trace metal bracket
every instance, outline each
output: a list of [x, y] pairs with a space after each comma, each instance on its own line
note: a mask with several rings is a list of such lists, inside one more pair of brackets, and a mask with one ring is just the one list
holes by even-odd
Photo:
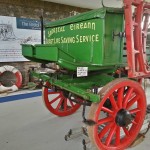
[[119, 37], [121, 40], [124, 36], [125, 38], [125, 32], [123, 32], [115, 33], [114, 30], [112, 35], [113, 37], [113, 42], [115, 38], [115, 37]]

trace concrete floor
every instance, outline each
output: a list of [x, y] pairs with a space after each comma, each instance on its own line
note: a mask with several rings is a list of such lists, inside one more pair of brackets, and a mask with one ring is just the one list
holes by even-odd
[[[46, 109], [40, 96], [32, 98], [17, 101], [2, 103], [0, 103], [0, 150], [83, 150], [82, 141], [83, 137], [76, 138], [69, 141], [64, 141], [64, 137], [70, 128], [76, 128], [82, 126], [82, 120], [81, 115], [82, 109], [79, 110], [74, 114], [70, 116], [61, 118], [53, 115]], [[144, 141], [144, 142], [133, 148], [130, 148], [130, 150], [148, 150], [150, 146], [150, 132], [148, 132]], [[149, 87], [146, 92], [149, 93], [150, 89]]]

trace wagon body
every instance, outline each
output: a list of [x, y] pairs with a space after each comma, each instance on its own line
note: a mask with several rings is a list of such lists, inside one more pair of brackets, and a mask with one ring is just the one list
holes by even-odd
[[69, 18], [50, 23], [45, 25], [45, 45], [37, 45], [33, 46], [29, 45], [23, 45], [23, 55], [29, 59], [33, 60], [33, 58], [37, 61], [55, 62], [63, 68], [76, 71], [77, 67], [88, 67], [88, 71], [95, 70], [99, 70], [111, 68], [114, 68], [114, 66], [123, 65], [122, 59], [123, 55], [123, 39], [118, 37], [113, 37], [113, 34], [119, 33], [124, 31], [124, 25], [123, 10], [119, 9], [112, 9], [100, 8], [102, 9], [95, 10], [88, 12]]

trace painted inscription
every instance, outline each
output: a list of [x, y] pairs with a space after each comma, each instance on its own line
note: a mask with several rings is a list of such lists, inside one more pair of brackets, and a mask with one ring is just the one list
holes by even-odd
[[[65, 31], [65, 26], [60, 26], [62, 27], [57, 27], [52, 29], [48, 31], [48, 38], [46, 38], [46, 44], [64, 44], [69, 43], [67, 44], [72, 43], [78, 43], [95, 42], [99, 42], [99, 34], [95, 34], [81, 35], [78, 34], [74, 36], [66, 37], [62, 36], [57, 38], [51, 38], [53, 34], [61, 33], [61, 32], [63, 33], [68, 31], [66, 29]], [[85, 29], [96, 30], [96, 26], [95, 22], [85, 22], [87, 23], [83, 23], [71, 24], [69, 25], [69, 29], [70, 31], [69, 32], [76, 30], [83, 30]]]
[[71, 37], [62, 37], [58, 38], [46, 39], [46, 43], [51, 44], [59, 44], [63, 43], [61, 44], [70, 43], [78, 43], [93, 42], [99, 42], [99, 34], [92, 34], [94, 35], [90, 35], [82, 36], [78, 35]]
[[60, 27], [54, 28], [52, 30], [48, 31], [48, 37], [50, 37], [54, 34], [56, 33], [65, 32], [65, 26]]
[[80, 30], [85, 29], [90, 29], [95, 30], [95, 23], [93, 22], [85, 22], [85, 23], [71, 24], [70, 26], [70, 30], [79, 30], [82, 29]]

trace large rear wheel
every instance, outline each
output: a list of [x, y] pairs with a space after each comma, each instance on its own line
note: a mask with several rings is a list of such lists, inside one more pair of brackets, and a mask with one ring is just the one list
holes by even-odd
[[[48, 82], [46, 82], [44, 86], [42, 91], [43, 99], [44, 102], [48, 110], [52, 113], [58, 116], [62, 117], [70, 115], [77, 111], [80, 107], [81, 105], [72, 101], [72, 100], [68, 98], [68, 95], [66, 91], [59, 90], [53, 91], [50, 89], [50, 83]], [[80, 102], [81, 102], [81, 99], [76, 99]]]
[[122, 150], [126, 148], [133, 142], [140, 131], [142, 125], [145, 117], [146, 109], [146, 100], [145, 93], [140, 84], [134, 81], [127, 79], [117, 79], [105, 85], [102, 89], [99, 94], [100, 94], [101, 99], [100, 103], [93, 103], [91, 107], [89, 115], [89, 119], [95, 120], [96, 124], [96, 125], [88, 127], [88, 133], [91, 140], [98, 149], [103, 150]]

